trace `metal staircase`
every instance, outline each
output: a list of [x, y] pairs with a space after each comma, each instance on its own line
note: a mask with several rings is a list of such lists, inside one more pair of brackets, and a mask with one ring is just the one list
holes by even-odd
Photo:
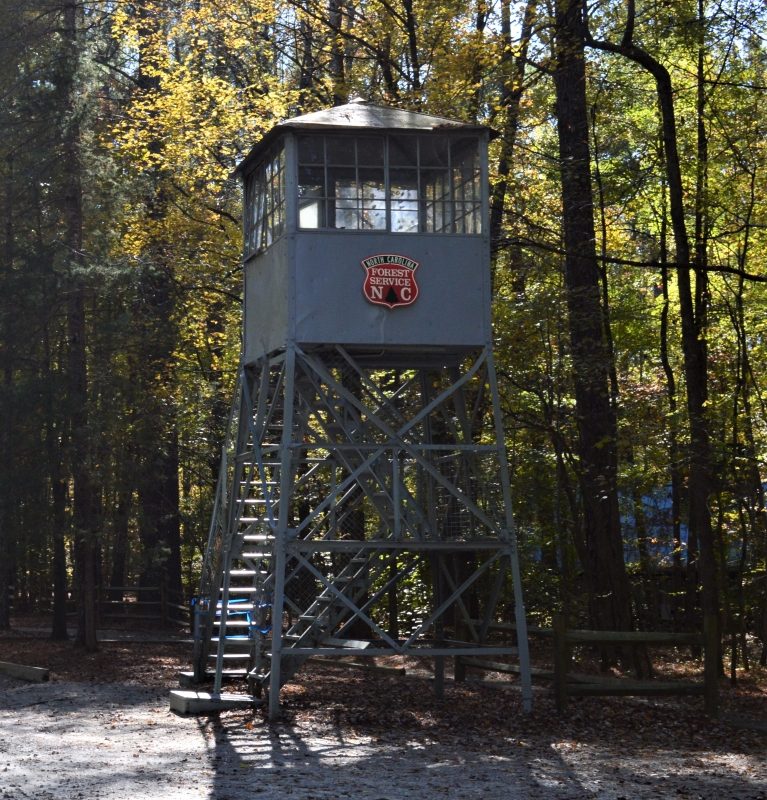
[[[197, 605], [194, 663], [195, 681], [213, 677], [215, 694], [230, 675], [247, 679], [252, 696], [267, 692], [271, 716], [278, 715], [280, 689], [312, 655], [417, 655], [435, 659], [435, 677], [449, 656], [491, 654], [519, 658], [524, 704], [529, 707], [531, 694], [526, 632], [506, 462], [491, 353], [436, 354], [415, 366], [376, 354], [356, 353], [338, 346], [310, 352], [291, 346], [241, 370], [230, 416]], [[487, 629], [496, 616], [514, 613], [518, 634], [516, 644], [491, 640]], [[415, 605], [420, 612], [407, 619], [396, 610]]]

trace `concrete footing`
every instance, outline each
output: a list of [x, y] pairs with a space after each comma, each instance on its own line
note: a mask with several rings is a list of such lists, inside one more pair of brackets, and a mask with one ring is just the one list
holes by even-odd
[[171, 690], [170, 695], [170, 710], [182, 715], [191, 715], [212, 713], [226, 710], [252, 708], [256, 705], [260, 705], [262, 701], [249, 695], [227, 694], [214, 694], [202, 691], [184, 690]]

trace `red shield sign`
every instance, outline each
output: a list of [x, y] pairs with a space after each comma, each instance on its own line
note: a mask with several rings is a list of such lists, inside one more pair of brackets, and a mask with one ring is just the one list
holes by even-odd
[[415, 271], [418, 267], [419, 263], [407, 257], [393, 254], [380, 254], [363, 259], [361, 263], [366, 272], [363, 288], [364, 295], [368, 301], [374, 304], [383, 305], [391, 309], [398, 306], [408, 306], [415, 302], [419, 293], [419, 289], [415, 279]]

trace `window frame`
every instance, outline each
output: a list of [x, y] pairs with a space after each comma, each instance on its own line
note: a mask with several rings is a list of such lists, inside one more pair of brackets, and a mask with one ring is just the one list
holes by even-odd
[[243, 236], [244, 246], [244, 256], [246, 260], [263, 252], [286, 233], [287, 225], [287, 162], [285, 144], [281, 143], [267, 153], [266, 157], [244, 176], [244, 203], [245, 207]]
[[[296, 139], [296, 226], [299, 231], [337, 231], [376, 232], [398, 234], [418, 233], [426, 235], [482, 235], [486, 224], [486, 199], [483, 195], [483, 164], [480, 133], [450, 132], [426, 133], [417, 131], [397, 133], [373, 131], [369, 133], [334, 131], [326, 133], [298, 133]], [[374, 169], [383, 169], [385, 224], [380, 227], [363, 225], [365, 194], [359, 173]], [[344, 209], [356, 213], [356, 225], [347, 227], [337, 227], [328, 223], [336, 221], [337, 194], [330, 184], [333, 170], [354, 171], [356, 191], [350, 192], [357, 204], [351, 203]], [[417, 223], [406, 230], [396, 230], [397, 201], [392, 195], [393, 174], [413, 171], [415, 199], [401, 198], [403, 219], [415, 210]], [[301, 226], [302, 203], [301, 190], [303, 185], [316, 187], [317, 183], [301, 184], [301, 170], [322, 171], [323, 179], [319, 194], [307, 196], [317, 202], [317, 225]], [[383, 166], [360, 163], [358, 141], [383, 139]], [[349, 139], [354, 157], [342, 165], [330, 164], [328, 156], [328, 142], [331, 138], [337, 144], [338, 139]], [[408, 140], [408, 150], [414, 143], [415, 163], [392, 164], [392, 142]], [[425, 142], [429, 142], [433, 152], [440, 153], [433, 146], [436, 137], [442, 137], [445, 165], [432, 163], [422, 157]], [[454, 151], [462, 140], [473, 141], [468, 169], [463, 161], [454, 162]], [[314, 146], [314, 160], [302, 160], [302, 141]], [[430, 174], [441, 180], [424, 181], [424, 176]], [[317, 152], [321, 152], [321, 161], [316, 160]]]

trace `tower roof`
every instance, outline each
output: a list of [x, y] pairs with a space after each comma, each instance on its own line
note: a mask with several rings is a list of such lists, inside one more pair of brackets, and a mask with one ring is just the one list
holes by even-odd
[[249, 165], [258, 160], [263, 152], [283, 131], [291, 129], [299, 131], [360, 131], [358, 130], [427, 132], [444, 131], [461, 131], [470, 132], [489, 131], [492, 138], [495, 132], [485, 126], [463, 122], [458, 120], [378, 105], [362, 100], [356, 100], [349, 103], [287, 119], [277, 125], [264, 135], [237, 168], [237, 172], [241, 172]]
[[287, 127], [304, 128], [353, 128], [399, 130], [409, 130], [462, 129], [476, 130], [482, 127], [452, 119], [389, 107], [376, 105], [362, 100], [356, 100], [347, 104], [326, 109], [285, 120], [276, 127], [281, 128]]

